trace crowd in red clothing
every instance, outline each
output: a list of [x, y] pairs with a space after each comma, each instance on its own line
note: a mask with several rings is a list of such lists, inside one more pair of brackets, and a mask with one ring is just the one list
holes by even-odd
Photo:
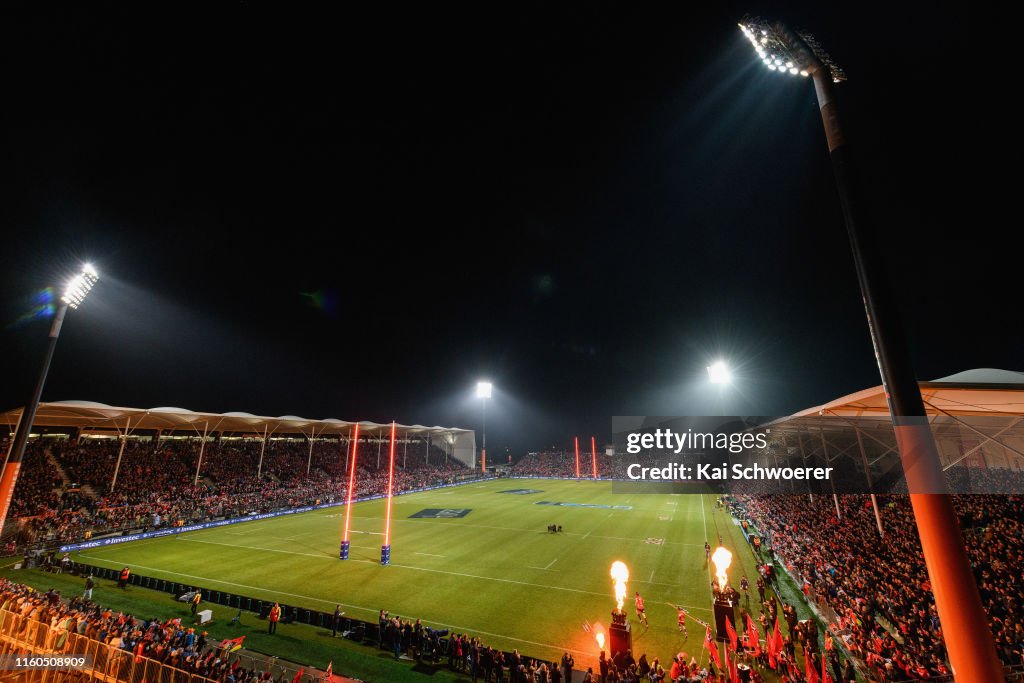
[[[776, 555], [795, 577], [803, 581], [809, 597], [835, 614], [835, 626], [847, 648], [864, 660], [880, 681], [921, 680], [950, 674], [941, 629], [908, 497], [902, 496], [878, 497], [885, 536], [880, 539], [869, 496], [839, 496], [841, 518], [837, 518], [833, 498], [799, 496], [737, 496], [733, 503], [734, 513], [753, 524]], [[966, 495], [954, 497], [972, 566], [1002, 661], [1008, 665], [1024, 664], [1024, 590], [1019, 579], [1019, 568], [1024, 565], [1024, 503], [1020, 495]]]

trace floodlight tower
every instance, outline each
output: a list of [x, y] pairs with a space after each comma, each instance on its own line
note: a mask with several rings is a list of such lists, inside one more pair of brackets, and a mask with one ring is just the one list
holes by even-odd
[[81, 271], [66, 283], [60, 306], [56, 310], [49, 334], [48, 344], [41, 372], [33, 393], [23, 410], [0, 481], [0, 536], [7, 515], [15, 488], [21, 463], [41, 397], [63, 321], [69, 307], [75, 310], [83, 302], [89, 292], [98, 280], [98, 273], [91, 264], [86, 263], [82, 267]]
[[476, 386], [476, 396], [482, 400], [482, 438], [481, 461], [481, 468], [482, 472], [486, 472], [486, 410], [487, 400], [492, 397], [493, 385], [490, 381], [479, 381]]
[[847, 79], [845, 73], [838, 67], [811, 34], [790, 30], [786, 25], [748, 16], [740, 22], [740, 28], [768, 69], [791, 76], [812, 78], [815, 88], [875, 354], [892, 419], [905, 476], [953, 672], [958, 680], [999, 681], [1004, 678], [987, 620], [969, 564], [957, 516], [953, 508], [905, 340], [874, 233], [867, 227], [860, 188], [853, 173], [849, 147], [841, 126], [832, 86]]

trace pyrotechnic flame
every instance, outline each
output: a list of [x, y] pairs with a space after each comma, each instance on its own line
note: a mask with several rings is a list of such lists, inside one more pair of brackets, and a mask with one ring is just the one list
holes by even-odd
[[727, 584], [727, 569], [731, 566], [732, 553], [720, 545], [711, 556], [711, 560], [715, 567], [715, 572], [720, 590], [724, 591]]
[[617, 603], [617, 610], [622, 610], [626, 593], [626, 583], [629, 578], [629, 571], [626, 565], [620, 561], [615, 561], [611, 566], [611, 576], [615, 583], [615, 596]]
[[605, 642], [605, 634], [602, 632], [598, 632], [595, 637], [599, 646], [603, 651]]

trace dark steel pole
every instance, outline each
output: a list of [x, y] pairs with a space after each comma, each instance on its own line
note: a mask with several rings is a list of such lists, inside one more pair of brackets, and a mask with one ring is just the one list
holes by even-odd
[[932, 435], [887, 276], [883, 271], [880, 244], [864, 218], [862, 194], [855, 174], [833, 94], [831, 71], [815, 57], [804, 41], [780, 24], [775, 28], [796, 54], [800, 54], [809, 66], [815, 88], [874, 349], [893, 423], [896, 439], [952, 670], [958, 681], [1003, 681], [1004, 676], [978, 589], [971, 570], [959, 524], [941, 468], [940, 458]]
[[9, 455], [0, 478], [0, 536], [2, 536], [3, 528], [11, 503], [24, 453], [41, 397], [63, 321], [68, 308], [68, 303], [62, 303], [57, 310], [50, 329], [46, 354], [41, 372], [31, 398], [23, 410]]

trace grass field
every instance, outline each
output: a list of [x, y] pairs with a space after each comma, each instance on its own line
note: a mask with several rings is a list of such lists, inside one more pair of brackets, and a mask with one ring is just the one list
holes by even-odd
[[[623, 560], [630, 568], [629, 596], [639, 590], [646, 600], [650, 628], [633, 623], [634, 652], [667, 659], [680, 649], [705, 660], [702, 627], [691, 621], [686, 642], [677, 631], [674, 604], [685, 605], [695, 617], [711, 621], [710, 579], [703, 548], [705, 538], [715, 545], [720, 534], [734, 556], [731, 575], [735, 586], [744, 572], [753, 585], [756, 575], [754, 558], [730, 516], [714, 508], [711, 495], [612, 494], [610, 482], [517, 479], [493, 481], [396, 497], [393, 506], [391, 566], [379, 565], [385, 513], [384, 501], [361, 502], [353, 508], [351, 560], [337, 559], [344, 509], [335, 508], [81, 552], [78, 561], [116, 568], [129, 565], [136, 573], [330, 612], [338, 602], [349, 616], [374, 622], [381, 607], [404, 617], [421, 618], [429, 625], [479, 635], [490, 645], [555, 660], [566, 650], [573, 651], [579, 667], [596, 664], [598, 647], [583, 627], [584, 620], [608, 625], [613, 598], [609, 567], [614, 560]], [[411, 518], [423, 509], [468, 509], [466, 516], [450, 518]], [[556, 535], [544, 531], [548, 523], [562, 524], [564, 532]], [[534, 494], [502, 493], [512, 489], [538, 489]], [[224, 619], [227, 608], [214, 606], [215, 616]], [[573, 506], [538, 505], [540, 501], [577, 504]], [[631, 600], [626, 608], [633, 619]]]

